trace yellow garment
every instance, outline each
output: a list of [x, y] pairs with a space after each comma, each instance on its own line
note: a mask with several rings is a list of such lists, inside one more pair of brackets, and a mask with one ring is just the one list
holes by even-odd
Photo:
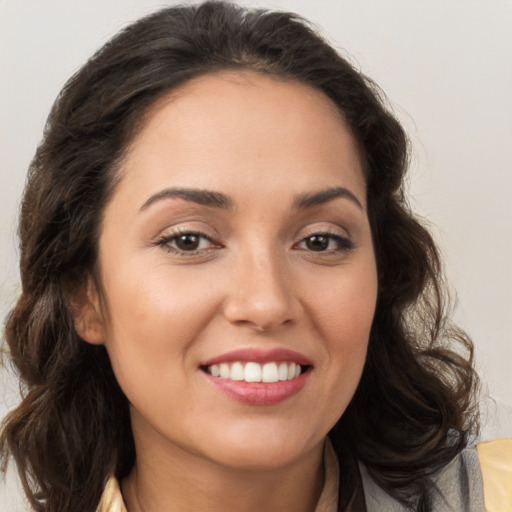
[[503, 439], [482, 443], [477, 446], [483, 480], [485, 507], [486, 512], [512, 512], [512, 438], [508, 439]]
[[127, 512], [121, 493], [117, 479], [111, 477], [108, 481], [99, 504], [97, 508], [96, 512]]

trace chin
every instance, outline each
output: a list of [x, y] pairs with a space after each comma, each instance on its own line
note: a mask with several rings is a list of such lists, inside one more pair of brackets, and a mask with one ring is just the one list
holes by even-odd
[[296, 439], [288, 433], [288, 435], [280, 435], [275, 432], [270, 432], [263, 436], [260, 431], [259, 435], [250, 435], [234, 438], [226, 434], [219, 440], [211, 440], [210, 447], [215, 447], [215, 452], [211, 458], [222, 465], [240, 470], [253, 471], [264, 470], [269, 471], [279, 469], [296, 462], [300, 458], [310, 456], [317, 449], [322, 449], [324, 436], [315, 441], [309, 438]]

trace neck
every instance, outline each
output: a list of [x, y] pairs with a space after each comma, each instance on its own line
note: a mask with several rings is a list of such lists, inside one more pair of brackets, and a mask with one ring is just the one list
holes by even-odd
[[323, 458], [323, 445], [319, 445], [300, 459], [283, 467], [254, 469], [227, 467], [186, 452], [180, 452], [179, 448], [174, 448], [172, 456], [159, 451], [139, 449], [136, 463], [131, 473], [122, 483], [123, 493], [128, 512], [184, 512], [202, 510], [213, 512], [232, 510], [239, 512], [276, 512], [284, 510], [292, 510], [296, 512], [314, 512], [322, 490], [324, 481]]

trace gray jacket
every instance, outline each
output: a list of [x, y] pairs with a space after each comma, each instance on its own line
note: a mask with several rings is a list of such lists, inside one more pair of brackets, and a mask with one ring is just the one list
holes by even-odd
[[[449, 464], [437, 473], [433, 479], [437, 488], [432, 496], [432, 512], [484, 512], [485, 510], [482, 478], [477, 450], [468, 448], [464, 450]], [[369, 476], [364, 466], [360, 463], [360, 469], [362, 477], [366, 503], [367, 512], [406, 512], [405, 508], [381, 489]]]

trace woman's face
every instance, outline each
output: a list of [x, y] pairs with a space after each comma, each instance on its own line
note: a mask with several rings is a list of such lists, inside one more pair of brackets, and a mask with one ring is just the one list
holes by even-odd
[[258, 73], [224, 73], [196, 78], [157, 103], [129, 149], [121, 169], [121, 181], [105, 211], [100, 243], [100, 273], [106, 307], [102, 314], [99, 341], [106, 346], [116, 376], [131, 405], [132, 426], [137, 446], [240, 468], [277, 468], [311, 454], [343, 413], [353, 395], [362, 372], [377, 294], [376, 266], [366, 207], [365, 183], [356, 144], [331, 102], [322, 93], [300, 84], [275, 80]]

